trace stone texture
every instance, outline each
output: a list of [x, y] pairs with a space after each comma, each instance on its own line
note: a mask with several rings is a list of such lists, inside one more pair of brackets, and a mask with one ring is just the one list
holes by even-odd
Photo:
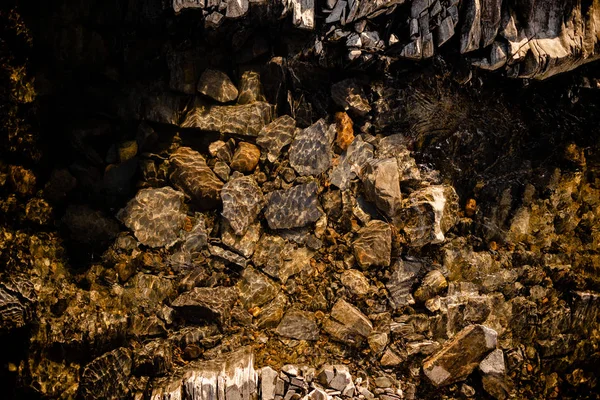
[[309, 127], [303, 130], [296, 135], [290, 147], [289, 154], [290, 166], [299, 174], [303, 176], [308, 175], [318, 175], [324, 172], [331, 166], [332, 158], [332, 150], [331, 148], [335, 133], [326, 126], [325, 121], [321, 119]]
[[354, 134], [353, 123], [351, 119], [346, 112], [339, 112], [334, 115], [336, 126], [336, 136], [335, 143], [337, 147], [343, 151], [347, 149], [354, 140]]
[[358, 237], [353, 243], [353, 249], [355, 257], [360, 267], [367, 268], [372, 266], [381, 267], [386, 267], [390, 265], [391, 259], [391, 252], [392, 232], [390, 226], [386, 222], [378, 220], [372, 220], [358, 232]]
[[266, 276], [250, 267], [247, 267], [244, 271], [238, 285], [241, 300], [246, 309], [261, 306], [273, 299], [277, 295], [278, 287]]
[[227, 75], [221, 71], [210, 69], [206, 69], [200, 77], [197, 87], [197, 91], [219, 102], [224, 103], [234, 101], [238, 96], [238, 90]]
[[287, 311], [276, 329], [277, 334], [289, 338], [301, 340], [317, 340], [319, 337], [319, 330], [314, 315], [310, 312], [292, 309]]
[[271, 121], [273, 112], [271, 105], [265, 102], [255, 102], [250, 104], [229, 106], [210, 106], [198, 103], [189, 110], [180, 126], [183, 128], [194, 128], [207, 131], [215, 131], [223, 133], [236, 134], [256, 137], [261, 129]]
[[441, 350], [424, 360], [423, 365], [423, 370], [425, 374], [434, 385], [438, 387], [448, 385], [466, 379], [488, 353], [496, 348], [497, 340], [497, 335], [496, 331], [482, 325], [469, 325], [461, 331], [453, 338], [444, 344]]
[[364, 171], [361, 178], [364, 190], [367, 200], [373, 202], [382, 213], [390, 218], [395, 218], [402, 205], [402, 198], [400, 188], [400, 176], [397, 162], [395, 158], [387, 158], [383, 159], [374, 159], [366, 162], [364, 166]]
[[178, 240], [186, 218], [183, 208], [184, 194], [168, 187], [157, 189], [141, 189], [134, 198], [116, 215], [123, 224], [133, 231], [137, 239], [146, 246], [154, 247], [173, 246]]
[[243, 73], [240, 79], [239, 90], [239, 94], [237, 104], [249, 104], [258, 101], [266, 101], [263, 92], [262, 85], [260, 79], [260, 75], [258, 72], [249, 70]]
[[84, 399], [95, 399], [100, 398], [115, 399], [122, 398], [127, 392], [127, 384], [129, 375], [132, 369], [132, 361], [131, 352], [125, 348], [118, 348], [95, 359], [84, 368], [79, 386], [79, 396]]
[[171, 305], [183, 318], [192, 322], [199, 322], [205, 320], [214, 320], [222, 326], [228, 320], [233, 306], [238, 296], [236, 288], [226, 287], [215, 287], [213, 288], [195, 288], [190, 291], [184, 293], [175, 299]]
[[372, 323], [360, 310], [344, 300], [341, 299], [336, 302], [331, 311], [331, 319], [326, 320], [324, 324], [324, 330], [334, 338], [349, 345], [355, 346], [359, 346], [367, 339], [373, 328]]
[[426, 274], [421, 283], [421, 284], [414, 294], [415, 299], [418, 301], [424, 302], [438, 294], [448, 287], [447, 280], [441, 272], [437, 270], [433, 270]]
[[399, 259], [392, 267], [392, 273], [390, 278], [386, 285], [392, 299], [394, 308], [399, 308], [407, 305], [414, 304], [414, 299], [411, 293], [412, 286], [416, 283], [417, 279], [422, 267], [421, 263], [418, 262], [406, 261]]
[[373, 158], [374, 150], [373, 145], [364, 141], [361, 136], [357, 136], [346, 150], [341, 156], [337, 166], [333, 168], [330, 174], [330, 178], [331, 184], [343, 190], [350, 188], [350, 181], [363, 173], [363, 167], [367, 162]]
[[258, 164], [260, 157], [260, 151], [258, 147], [250, 143], [244, 142], [240, 142], [233, 155], [232, 160], [230, 166], [233, 170], [245, 173], [251, 172], [255, 169]]
[[270, 197], [264, 214], [271, 229], [283, 229], [300, 228], [316, 221], [321, 217], [322, 213], [318, 207], [318, 201], [317, 194], [318, 186], [315, 181], [295, 186], [287, 190], [282, 190], [273, 192]]
[[351, 79], [346, 79], [331, 86], [331, 95], [334, 102], [340, 107], [354, 115], [360, 116], [364, 116], [371, 111], [371, 107], [366, 99], [364, 92], [357, 82]]
[[353, 294], [359, 296], [363, 296], [368, 295], [370, 287], [369, 280], [365, 277], [363, 273], [357, 270], [347, 270], [342, 273], [340, 279], [343, 285]]
[[249, 226], [255, 222], [264, 204], [264, 198], [261, 190], [253, 178], [248, 176], [233, 179], [223, 186], [221, 193], [223, 204], [223, 210], [222, 214], [228, 221], [235, 234], [241, 236], [245, 234]]
[[254, 253], [257, 244], [260, 239], [262, 232], [262, 228], [260, 222], [256, 222], [249, 225], [244, 235], [237, 235], [226, 221], [222, 224], [221, 241], [225, 246], [247, 258], [250, 258]]
[[220, 194], [223, 184], [217, 177], [212, 170], [208, 167], [204, 158], [201, 154], [187, 147], [181, 147], [172, 154], [170, 160], [172, 168], [170, 179], [176, 187], [188, 194], [197, 205], [203, 209], [208, 209], [216, 207], [220, 202]]
[[270, 162], [274, 162], [279, 156], [283, 148], [288, 145], [291, 144], [296, 132], [296, 123], [294, 119], [289, 116], [285, 115], [276, 119], [262, 128], [258, 135], [256, 142], [259, 146], [267, 152], [267, 157]]

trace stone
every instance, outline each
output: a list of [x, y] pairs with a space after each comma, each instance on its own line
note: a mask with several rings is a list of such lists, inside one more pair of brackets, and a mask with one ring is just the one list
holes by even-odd
[[435, 35], [436, 45], [439, 47], [448, 41], [455, 33], [454, 28], [454, 23], [452, 18], [449, 14], [447, 17], [442, 20], [440, 24], [435, 31]]
[[239, 90], [239, 94], [237, 104], [243, 105], [244, 104], [249, 104], [258, 101], [265, 101], [265, 96], [263, 95], [263, 91], [260, 79], [260, 75], [258, 72], [249, 70], [243, 73], [240, 79]]
[[247, 136], [256, 137], [262, 128], [272, 120], [273, 112], [273, 107], [267, 103], [258, 101], [250, 104], [226, 106], [210, 106], [197, 102], [194, 106], [190, 108], [180, 126], [182, 128], [194, 128], [206, 131], [214, 131], [222, 133], [237, 134]]
[[184, 194], [169, 187], [164, 187], [157, 189], [142, 189], [136, 195], [123, 209], [118, 212], [117, 217], [124, 225], [131, 229], [136, 237], [142, 244], [152, 247], [169, 247], [173, 245], [179, 240], [181, 231], [184, 226], [186, 215], [183, 209]]
[[276, 328], [280, 322], [283, 317], [286, 308], [288, 303], [285, 295], [280, 292], [275, 298], [274, 300], [264, 306], [259, 312], [257, 316], [257, 327], [261, 329], [272, 328]]
[[79, 384], [79, 388], [78, 395], [84, 399], [111, 398], [122, 398], [126, 395], [128, 379], [132, 369], [132, 358], [130, 350], [122, 347], [106, 353], [90, 362], [83, 370]]
[[155, 340], [145, 344], [142, 348], [134, 352], [134, 373], [140, 375], [157, 376], [164, 375], [172, 369], [173, 365], [173, 357], [171, 345], [167, 342], [162, 340]]
[[357, 308], [340, 298], [333, 307], [330, 314], [331, 318], [325, 321], [323, 329], [335, 339], [352, 346], [359, 347], [365, 339], [367, 339], [373, 328], [372, 324], [368, 318]]
[[322, 118], [312, 125], [298, 133], [296, 135], [289, 149], [289, 156], [290, 166], [301, 176], [311, 175], [315, 176], [324, 172], [331, 166], [332, 158], [332, 151], [331, 147], [334, 139], [335, 132], [327, 127], [324, 120]]
[[137, 155], [138, 149], [138, 145], [136, 141], [132, 140], [133, 141], [128, 141], [120, 143], [117, 148], [117, 151], [119, 162], [123, 163], [131, 159]]
[[357, 239], [353, 243], [353, 249], [355, 257], [360, 267], [367, 268], [372, 266], [381, 267], [386, 267], [390, 265], [391, 259], [391, 252], [392, 232], [390, 226], [386, 222], [378, 220], [372, 220], [367, 223], [367, 225], [359, 230]]
[[353, 123], [347, 113], [343, 112], [337, 112], [334, 117], [336, 125], [336, 136], [335, 143], [337, 147], [344, 151], [347, 149], [354, 140], [354, 136]]
[[402, 197], [400, 189], [400, 176], [397, 162], [395, 158], [387, 158], [383, 159], [373, 159], [366, 162], [364, 166], [364, 171], [361, 178], [366, 198], [375, 204], [376, 206], [383, 214], [392, 219], [396, 217], [402, 206]]
[[244, 142], [240, 142], [234, 154], [230, 165], [233, 170], [245, 173], [252, 172], [256, 167], [260, 159], [260, 150], [257, 146], [250, 143]]
[[243, 236], [246, 232], [249, 226], [255, 222], [264, 204], [264, 200], [262, 192], [260, 188], [252, 177], [248, 176], [244, 176], [238, 178], [232, 179], [224, 185], [221, 194], [223, 205], [223, 210], [222, 214], [227, 220], [236, 235]]
[[291, 144], [296, 132], [296, 121], [289, 116], [285, 115], [276, 119], [262, 128], [258, 135], [256, 142], [259, 146], [267, 152], [267, 157], [270, 162], [274, 162], [279, 156], [283, 148], [288, 145]]
[[344, 365], [338, 365], [333, 366], [335, 373], [332, 379], [328, 383], [328, 387], [341, 392], [344, 396], [351, 397], [353, 396], [354, 386], [353, 380], [348, 367]]
[[292, 14], [292, 21], [295, 26], [302, 29], [310, 30], [314, 29], [315, 25], [315, 10], [314, 12], [315, 0], [291, 0]]
[[353, 294], [359, 296], [364, 296], [369, 293], [370, 287], [369, 280], [360, 271], [352, 269], [353, 270], [347, 270], [342, 273], [340, 279], [343, 285]]
[[215, 174], [221, 181], [226, 182], [229, 180], [231, 169], [225, 162], [221, 161], [217, 161], [213, 167], [212, 169]]
[[236, 100], [238, 96], [238, 90], [227, 75], [221, 71], [210, 69], [206, 69], [200, 77], [197, 87], [198, 92], [210, 97], [218, 102], [225, 103]]
[[172, 171], [169, 178], [175, 186], [190, 196], [197, 206], [203, 209], [210, 209], [216, 207], [220, 202], [220, 194], [223, 184], [217, 177], [207, 164], [203, 156], [199, 153], [188, 147], [180, 147], [171, 155], [170, 160]]
[[208, 151], [211, 156], [216, 158], [222, 162], [229, 164], [233, 158], [233, 154], [235, 147], [235, 141], [232, 139], [226, 142], [219, 140], [213, 142], [209, 144]]
[[173, 0], [172, 3], [173, 8], [175, 13], [179, 13], [183, 10], [188, 9], [192, 9], [197, 8], [201, 9], [205, 7], [205, 0]]
[[371, 108], [366, 98], [363, 90], [357, 83], [357, 82], [351, 79], [346, 79], [331, 86], [331, 95], [334, 102], [340, 107], [349, 112], [358, 116], [364, 116], [370, 112]]
[[373, 145], [364, 141], [361, 136], [357, 136], [346, 150], [341, 156], [338, 165], [333, 168], [330, 174], [330, 180], [331, 184], [343, 190], [350, 188], [350, 181], [356, 177], [362, 175], [363, 167], [367, 162], [373, 158], [374, 150]]
[[225, 17], [224, 15], [216, 11], [211, 13], [205, 18], [205, 28], [210, 29], [215, 29], [219, 28], [222, 24]]
[[260, 372], [260, 376], [261, 400], [275, 400], [275, 389], [276, 381], [278, 376], [278, 372], [268, 366], [261, 368]]
[[222, 244], [241, 255], [249, 259], [253, 255], [258, 242], [262, 234], [262, 228], [260, 222], [256, 222], [249, 225], [246, 231], [243, 235], [236, 235], [230, 225], [224, 220], [222, 226], [221, 238]]
[[31, 320], [34, 314], [32, 307], [36, 301], [35, 292], [31, 283], [24, 279], [11, 277], [7, 279], [3, 279], [4, 283], [0, 283], [0, 332], [6, 333], [12, 330], [25, 327]]
[[239, 18], [247, 14], [249, 7], [249, 0], [227, 0], [227, 8], [225, 16], [228, 18], [234, 19]]
[[423, 279], [419, 288], [415, 291], [414, 296], [417, 301], [424, 302], [439, 294], [448, 287], [447, 280], [441, 272], [437, 270], [434, 270], [427, 273]]
[[380, 360], [381, 365], [384, 367], [393, 367], [401, 365], [404, 360], [400, 357], [392, 350], [388, 348], [389, 349], [386, 349], [383, 355]]
[[462, 54], [479, 49], [481, 38], [481, 0], [468, 0], [465, 5], [464, 18], [461, 33], [460, 51]]
[[368, 340], [369, 346], [374, 354], [380, 354], [384, 350], [387, 345], [389, 341], [389, 337], [387, 333], [383, 332], [373, 332], [369, 335]]
[[404, 231], [408, 238], [410, 246], [419, 247], [429, 244], [435, 244], [442, 243], [445, 239], [444, 234], [457, 223], [459, 208], [458, 197], [453, 187], [442, 185], [433, 185], [414, 191], [408, 198], [403, 201], [403, 207], [396, 220], [396, 226], [400, 229]]
[[238, 283], [238, 288], [240, 292], [240, 298], [245, 308], [250, 309], [256, 307], [261, 306], [270, 301], [277, 295], [278, 289], [274, 282], [266, 276], [251, 267], [247, 267], [242, 274], [240, 281]]
[[316, 182], [312, 181], [309, 183], [298, 185], [286, 190], [281, 190], [272, 192], [265, 210], [264, 214], [271, 229], [285, 229], [300, 228], [316, 221], [321, 217], [322, 213], [319, 208], [317, 194], [318, 186]]
[[331, 23], [338, 22], [341, 18], [345, 9], [347, 4], [347, 0], [338, 0], [335, 4], [335, 6], [332, 11], [327, 17], [325, 21], [327, 23]]
[[490, 374], [501, 375], [505, 374], [506, 370], [504, 356], [504, 352], [500, 349], [496, 349], [490, 353], [483, 359], [479, 365], [480, 371], [484, 374]]
[[387, 289], [393, 302], [394, 309], [397, 309], [403, 306], [414, 304], [414, 299], [411, 293], [412, 286], [416, 283], [417, 279], [422, 267], [421, 263], [399, 259], [392, 267], [391, 276], [389, 280], [386, 284]]
[[432, 384], [437, 387], [445, 386], [466, 379], [484, 358], [488, 353], [496, 348], [497, 340], [497, 332], [492, 329], [482, 325], [469, 325], [462, 330], [444, 344], [441, 350], [430, 356], [423, 361], [423, 371]]
[[209, 320], [214, 320], [220, 325], [225, 324], [229, 318], [233, 305], [238, 297], [237, 289], [232, 287], [214, 287], [212, 288], [196, 288], [182, 294], [173, 301], [171, 305], [185, 320], [192, 322], [199, 322]]
[[287, 311], [276, 329], [276, 333], [284, 337], [300, 340], [308, 340], [313, 341], [319, 339], [319, 329], [317, 325], [316, 320], [313, 314], [309, 312], [293, 309]]
[[245, 267], [248, 263], [247, 259], [233, 252], [227, 250], [219, 246], [209, 246], [209, 251], [211, 255], [219, 258], [229, 263], [236, 265], [240, 267]]

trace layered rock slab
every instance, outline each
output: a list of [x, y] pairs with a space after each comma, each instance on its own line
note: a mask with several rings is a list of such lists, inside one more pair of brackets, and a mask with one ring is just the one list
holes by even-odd
[[209, 131], [215, 131], [223, 133], [238, 134], [248, 136], [257, 136], [261, 129], [271, 121], [273, 116], [273, 110], [271, 104], [264, 102], [255, 102], [250, 104], [227, 106], [209, 106], [200, 104], [196, 104], [186, 115], [184, 120], [180, 126], [183, 128], [194, 128]]
[[357, 239], [353, 243], [353, 251], [358, 264], [364, 268], [376, 266], [386, 267], [390, 265], [391, 259], [391, 252], [392, 232], [390, 226], [386, 222], [378, 220], [373, 220], [368, 222], [366, 226], [359, 231]]

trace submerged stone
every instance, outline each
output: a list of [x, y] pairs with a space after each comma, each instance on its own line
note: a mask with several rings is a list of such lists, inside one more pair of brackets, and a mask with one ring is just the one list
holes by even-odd
[[274, 162], [279, 156], [283, 148], [291, 143], [294, 137], [296, 129], [296, 121], [289, 116], [285, 115], [276, 119], [262, 128], [258, 135], [256, 142], [260, 147], [267, 151], [267, 157], [270, 162]]
[[234, 101], [238, 96], [238, 90], [227, 75], [221, 71], [210, 69], [206, 69], [200, 77], [197, 88], [198, 92], [208, 96], [219, 102], [224, 103]]
[[255, 169], [259, 162], [261, 153], [258, 147], [250, 143], [244, 142], [240, 142], [233, 155], [232, 160], [230, 165], [233, 170], [245, 173], [251, 172]]
[[407, 305], [414, 304], [414, 299], [411, 293], [412, 286], [416, 283], [423, 264], [418, 262], [406, 261], [399, 259], [392, 268], [392, 273], [390, 278], [386, 285], [392, 299], [394, 308], [399, 308]]
[[273, 281], [263, 274], [248, 266], [244, 271], [238, 284], [241, 300], [247, 310], [254, 307], [261, 306], [274, 298], [277, 294], [278, 288]]
[[331, 95], [334, 102], [345, 110], [359, 116], [363, 116], [370, 112], [371, 108], [365, 96], [363, 89], [352, 79], [346, 79], [331, 86]]
[[295, 186], [287, 190], [280, 190], [272, 193], [265, 211], [265, 217], [271, 229], [285, 229], [300, 228], [316, 221], [321, 217], [322, 213], [318, 207], [318, 200], [317, 196], [318, 184], [313, 181], [308, 183]]
[[364, 268], [373, 266], [388, 267], [391, 261], [391, 250], [392, 234], [391, 227], [386, 222], [378, 220], [371, 220], [358, 233], [358, 237], [353, 243], [354, 254], [359, 265]]
[[331, 166], [332, 158], [332, 143], [334, 139], [335, 130], [327, 127], [324, 120], [320, 120], [297, 134], [290, 147], [289, 156], [290, 166], [300, 175], [318, 175], [324, 172]]
[[238, 298], [237, 289], [232, 287], [215, 287], [213, 288], [195, 288], [190, 291], [184, 293], [175, 299], [171, 305], [183, 318], [191, 322], [197, 322], [209, 320], [214, 320], [222, 326], [229, 318], [233, 305]]
[[260, 80], [260, 74], [255, 71], [245, 71], [242, 75], [240, 80], [239, 91], [238, 104], [249, 104], [258, 101], [265, 101]]
[[319, 336], [319, 330], [314, 315], [310, 312], [298, 310], [288, 310], [279, 324], [276, 331], [279, 335], [289, 338], [300, 340], [317, 340]]
[[331, 319], [326, 320], [324, 327], [325, 331], [337, 340], [341, 341], [354, 346], [359, 346], [367, 339], [373, 328], [372, 324], [368, 318], [357, 308], [342, 299], [336, 302], [331, 311]]
[[382, 213], [390, 218], [394, 218], [402, 206], [402, 198], [400, 188], [400, 176], [397, 162], [395, 158], [388, 158], [384, 159], [373, 159], [366, 162], [363, 173], [361, 178], [363, 183], [364, 190], [367, 200], [373, 202]]
[[330, 174], [330, 178], [331, 184], [343, 190], [350, 188], [350, 181], [356, 177], [361, 176], [363, 167], [367, 162], [373, 158], [374, 149], [372, 145], [364, 141], [361, 136], [357, 136], [342, 154], [339, 162], [337, 166], [333, 168]]
[[250, 225], [256, 221], [257, 217], [263, 206], [264, 202], [262, 191], [253, 178], [249, 176], [245, 176], [233, 179], [223, 186], [221, 193], [223, 204], [223, 210], [222, 214], [228, 221], [231, 227], [236, 235], [244, 235]]
[[84, 399], [113, 398], [120, 398], [125, 397], [127, 390], [128, 378], [132, 369], [132, 359], [130, 350], [122, 347], [105, 354], [95, 359], [84, 368], [79, 384], [79, 396]]
[[196, 128], [202, 130], [250, 136], [257, 136], [261, 129], [272, 120], [273, 112], [272, 106], [265, 102], [255, 102], [250, 104], [227, 106], [209, 106], [200, 104], [196, 104], [187, 114], [183, 122], [180, 126], [183, 128]]

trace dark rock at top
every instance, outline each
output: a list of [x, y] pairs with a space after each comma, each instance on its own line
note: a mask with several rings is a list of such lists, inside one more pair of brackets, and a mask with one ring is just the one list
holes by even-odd
[[265, 211], [265, 216], [271, 229], [286, 229], [299, 228], [316, 221], [321, 217], [322, 213], [318, 207], [318, 200], [317, 195], [318, 185], [315, 181], [309, 183], [298, 185], [287, 190], [280, 190], [272, 193]]
[[335, 129], [329, 129], [322, 118], [314, 124], [298, 133], [295, 138], [290, 147], [289, 153], [290, 165], [301, 175], [317, 175], [324, 172], [331, 166], [332, 158], [332, 144], [335, 137]]
[[197, 87], [198, 92], [210, 97], [219, 102], [224, 103], [234, 101], [238, 96], [238, 90], [227, 75], [223, 72], [211, 69], [206, 69], [200, 77]]

